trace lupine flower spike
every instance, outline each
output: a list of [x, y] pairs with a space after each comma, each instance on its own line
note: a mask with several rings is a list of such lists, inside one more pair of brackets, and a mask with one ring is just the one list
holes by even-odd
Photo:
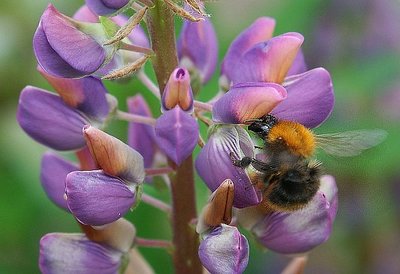
[[[331, 76], [324, 68], [308, 69], [301, 48], [305, 38], [300, 33], [290, 32], [274, 36], [275, 20], [268, 17], [258, 18], [234, 39], [223, 58], [219, 78], [219, 86], [210, 89], [218, 92], [211, 94], [209, 103], [195, 100], [200, 90], [213, 77], [218, 61], [218, 43], [212, 17], [206, 14], [204, 1], [194, 0], [86, 0], [84, 5], [70, 18], [49, 4], [41, 17], [33, 39], [33, 48], [38, 64], [38, 70], [56, 93], [28, 85], [21, 91], [17, 114], [17, 122], [29, 136], [50, 149], [72, 153], [64, 158], [54, 152], [46, 152], [42, 157], [40, 179], [47, 197], [76, 220], [80, 233], [48, 233], [40, 241], [39, 268], [42, 273], [133, 273], [154, 274], [153, 267], [139, 251], [141, 246], [166, 249], [171, 255], [175, 273], [243, 273], [249, 263], [251, 246], [244, 235], [246, 229], [259, 244], [274, 252], [296, 256], [284, 270], [284, 274], [299, 273], [304, 270], [308, 252], [329, 239], [338, 207], [338, 192], [335, 178], [322, 172], [319, 162], [313, 158], [317, 146], [337, 156], [344, 150], [349, 157], [379, 143], [385, 136], [380, 130], [373, 131], [371, 139], [359, 137], [371, 135], [366, 131], [354, 131], [349, 135], [335, 134], [337, 148], [330, 148], [323, 143], [330, 135], [317, 135], [311, 130], [323, 123], [333, 110], [334, 98]], [[140, 214], [131, 217], [131, 211], [142, 210], [141, 201], [161, 210], [171, 221], [172, 239], [145, 239], [138, 236], [133, 223], [140, 222]], [[136, 72], [144, 87], [127, 96], [127, 112], [119, 109], [120, 105], [106, 81], [135, 77]], [[116, 120], [129, 122], [126, 143], [117, 138], [122, 132], [111, 132], [115, 127], [107, 127]], [[169, 203], [149, 195], [159, 190], [158, 175], [165, 183]], [[180, 17], [184, 22], [178, 40], [175, 35], [174, 16]], [[209, 197], [200, 197], [196, 191], [202, 182], [209, 190]], [[355, 148], [340, 146], [344, 135], [351, 144], [356, 144]], [[147, 101], [149, 90], [157, 103]], [[209, 131], [200, 130], [199, 122], [203, 122]], [[197, 217], [196, 198], [202, 209]], [[155, 76], [146, 74], [153, 68]], [[311, 193], [305, 198], [298, 193]], [[148, 60], [152, 68], [144, 66]]]

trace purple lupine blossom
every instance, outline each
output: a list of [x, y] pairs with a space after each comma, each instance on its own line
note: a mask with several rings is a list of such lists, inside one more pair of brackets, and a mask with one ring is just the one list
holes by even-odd
[[[306, 252], [327, 240], [330, 235], [337, 208], [337, 188], [333, 177], [323, 175], [319, 191], [310, 203], [302, 209], [291, 212], [268, 211], [264, 206], [263, 191], [257, 183], [256, 170], [235, 166], [235, 161], [246, 157], [259, 159], [268, 154], [268, 147], [260, 155], [255, 152], [256, 144], [242, 125], [271, 113], [279, 119], [295, 121], [312, 128], [321, 124], [331, 113], [334, 101], [331, 77], [322, 67], [308, 71], [300, 48], [304, 39], [301, 34], [291, 32], [272, 37], [276, 20], [267, 17], [259, 18], [233, 41], [222, 63], [221, 77], [228, 85], [221, 89], [229, 91], [212, 103], [197, 102], [193, 93], [211, 78], [217, 62], [217, 39], [212, 23], [205, 15], [203, 4], [197, 0], [185, 0], [183, 8], [176, 1], [162, 0], [162, 9], [171, 9], [166, 13], [160, 13], [160, 1], [144, 0], [135, 2], [131, 1], [88, 0], [71, 19], [49, 5], [43, 14], [33, 40], [35, 54], [39, 64], [39, 70], [60, 96], [34, 87], [26, 87], [21, 94], [17, 117], [22, 128], [38, 142], [57, 150], [76, 150], [86, 146], [86, 153], [76, 152], [80, 168], [51, 153], [45, 153], [42, 161], [41, 180], [47, 195], [59, 206], [70, 211], [79, 222], [84, 234], [48, 234], [42, 238], [39, 262], [42, 273], [124, 273], [125, 266], [132, 271], [132, 263], [137, 256], [135, 245], [169, 248], [174, 253], [177, 272], [182, 273], [198, 272], [203, 267], [212, 273], [243, 273], [249, 261], [249, 243], [236, 225], [236, 220], [252, 233], [261, 244], [274, 251], [287, 254]], [[143, 57], [150, 59], [160, 86], [165, 87], [159, 96], [162, 115], [153, 118], [151, 111], [143, 96], [139, 94], [128, 99], [128, 112], [118, 109], [118, 100], [108, 94], [102, 81], [97, 77], [106, 75], [103, 79], [117, 79], [125, 77], [140, 69], [139, 79], [155, 94], [159, 89], [139, 64]], [[146, 202], [171, 214], [174, 235], [172, 240], [148, 240], [137, 237], [134, 226], [122, 217], [140, 202]], [[213, 193], [198, 219], [196, 215], [192, 157], [197, 144], [202, 148], [195, 159], [195, 167], [200, 177]], [[142, 186], [145, 176], [160, 176], [171, 191], [172, 206], [143, 192], [150, 186]], [[158, 28], [170, 27], [173, 13], [196, 22], [184, 22], [178, 44], [178, 53], [169, 51], [176, 46], [168, 44], [175, 36], [166, 29], [157, 37]], [[107, 125], [117, 119], [129, 121], [128, 145], [107, 132]], [[121, 14], [129, 7], [141, 11], [140, 16], [128, 19]], [[154, 164], [155, 152], [170, 160], [160, 169]], [[207, 140], [200, 134], [198, 120], [209, 126]], [[145, 15], [151, 43], [139, 25]], [[199, 238], [191, 228], [197, 218], [197, 232], [201, 237], [200, 246], [190, 240]], [[151, 268], [144, 263], [145, 273], [152, 273]], [[109, 18], [96, 15], [117, 15]]]
[[54, 76], [70, 78], [75, 78], [90, 75], [97, 71], [104, 65], [109, 62], [116, 49], [115, 46], [102, 46], [102, 44], [107, 38], [105, 33], [101, 24], [80, 23], [60, 13], [53, 5], [49, 4], [42, 16], [34, 36], [33, 41], [34, 51], [39, 64], [46, 72]]
[[229, 179], [233, 182], [235, 187], [234, 192], [234, 206], [240, 208], [256, 205], [261, 202], [261, 192], [252, 184], [249, 176], [244, 169], [234, 166], [230, 155], [232, 154], [239, 159], [245, 156], [254, 157], [254, 145], [248, 133], [242, 127], [231, 125], [218, 125], [211, 129], [208, 141], [201, 151], [196, 160], [195, 165], [197, 171], [199, 175], [207, 185], [214, 192], [225, 179]]
[[27, 134], [40, 143], [56, 150], [72, 150], [81, 148], [86, 144], [81, 132], [82, 127], [86, 124], [90, 124], [89, 120], [79, 112], [65, 104], [63, 100], [59, 96], [35, 87], [27, 86], [22, 91], [20, 96], [17, 114], [17, 119], [21, 127]]
[[182, 68], [176, 68], [171, 74], [164, 91], [161, 101], [163, 113], [157, 120], [155, 127], [156, 142], [159, 148], [172, 160], [179, 165], [192, 153], [197, 143], [199, 132], [198, 124], [197, 123], [190, 114], [193, 109], [193, 94], [190, 85], [190, 77], [188, 71]]
[[[177, 44], [178, 50], [178, 54], [181, 64], [190, 68], [196, 69], [201, 74], [201, 83], [207, 83], [215, 71], [218, 57], [218, 47], [216, 34], [213, 26], [211, 22], [207, 17], [204, 21], [194, 22], [184, 21], [182, 29]], [[189, 62], [189, 64], [185, 63]]]
[[[234, 83], [240, 83], [244, 85], [248, 82], [259, 82], [276, 83], [281, 85], [287, 90], [287, 98], [277, 105], [275, 109], [266, 109], [264, 114], [247, 115], [246, 118], [251, 119], [259, 118], [270, 112], [278, 118], [295, 121], [311, 128], [317, 127], [328, 118], [333, 109], [334, 103], [334, 98], [331, 78], [329, 73], [324, 68], [317, 68], [305, 72], [304, 58], [299, 50], [304, 37], [297, 33], [286, 33], [276, 37], [270, 38], [275, 22], [268, 18], [262, 18], [257, 20], [247, 29], [241, 33], [231, 45], [225, 58], [222, 68], [223, 75]], [[219, 117], [228, 116], [238, 116], [236, 111], [230, 109], [226, 110], [220, 108], [214, 109], [213, 115], [220, 122], [233, 122], [229, 120], [225, 121]], [[220, 99], [235, 103], [238, 99], [224, 99], [224, 97], [236, 97], [229, 92]], [[253, 103], [245, 100], [235, 109], [240, 109]], [[245, 122], [241, 119], [240, 123]]]
[[61, 273], [72, 273], [87, 274], [95, 272], [104, 274], [117, 273], [121, 263], [122, 252], [109, 247], [106, 245], [102, 245], [89, 240], [82, 234], [73, 234], [51, 233], [42, 237], [40, 244], [39, 267], [42, 273], [46, 274]]
[[110, 108], [106, 97], [107, 91], [104, 85], [100, 79], [90, 76], [78, 79], [74, 79], [55, 77], [47, 73], [38, 65], [38, 70], [46, 80], [50, 83], [66, 104], [84, 113], [84, 114], [97, 121], [102, 122], [107, 118]]
[[96, 226], [107, 224], [117, 220], [123, 216], [135, 203], [136, 188], [129, 189], [126, 185], [120, 178], [104, 174], [100, 169], [96, 171], [76, 171], [68, 174], [66, 178], [66, 194], [68, 207], [72, 213], [81, 223]]
[[211, 273], [230, 273], [239, 274], [243, 272], [248, 264], [249, 254], [249, 248], [247, 239], [244, 235], [240, 234], [239, 230], [235, 227], [222, 224], [222, 225], [205, 234], [199, 248], [199, 256], [204, 267]]
[[251, 229], [258, 241], [269, 249], [284, 254], [293, 254], [306, 252], [326, 241], [330, 236], [332, 229], [333, 221], [336, 215], [338, 203], [337, 192], [337, 188], [334, 177], [328, 175], [321, 177], [321, 187], [310, 203], [304, 208], [297, 211], [288, 213], [282, 212], [274, 212], [266, 216], [260, 221], [254, 225]]

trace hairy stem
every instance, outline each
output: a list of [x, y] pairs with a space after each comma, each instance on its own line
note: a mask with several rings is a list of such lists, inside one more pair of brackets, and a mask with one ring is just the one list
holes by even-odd
[[135, 245], [143, 247], [158, 248], [165, 248], [170, 249], [172, 246], [171, 242], [166, 240], [147, 239], [138, 237], [136, 237], [135, 240]]
[[[199, 240], [194, 228], [190, 225], [190, 221], [196, 217], [195, 195], [194, 188], [194, 179], [193, 160], [191, 155], [176, 169], [175, 174], [170, 175], [171, 181], [172, 203], [172, 213], [173, 243], [174, 247], [173, 252], [173, 261], [176, 274], [185, 274], [189, 273], [198, 274], [202, 274], [202, 267], [198, 255]], [[147, 14], [147, 24], [152, 44], [152, 48], [155, 54], [152, 61], [160, 92], [164, 92], [163, 91], [171, 73], [178, 66], [178, 62], [176, 50], [173, 13], [162, 0], [154, 0], [155, 7], [149, 10]]]

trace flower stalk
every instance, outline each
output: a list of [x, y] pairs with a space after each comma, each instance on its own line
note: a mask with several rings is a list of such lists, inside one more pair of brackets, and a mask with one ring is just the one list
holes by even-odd
[[[172, 242], [174, 247], [173, 254], [173, 261], [175, 269], [175, 273], [179, 274], [188, 273], [202, 273], [202, 267], [198, 255], [198, 248], [199, 244], [198, 237], [193, 227], [190, 226], [190, 221], [196, 217], [193, 160], [191, 155], [177, 167], [175, 174], [170, 176], [171, 180], [172, 204], [172, 218], [173, 238]], [[146, 17], [153, 50], [155, 54], [152, 58], [153, 67], [155, 72], [160, 91], [163, 92], [169, 78], [173, 70], [178, 66], [178, 62], [175, 39], [174, 22], [174, 14], [164, 1], [158, 0], [154, 1], [155, 6], [148, 12]]]

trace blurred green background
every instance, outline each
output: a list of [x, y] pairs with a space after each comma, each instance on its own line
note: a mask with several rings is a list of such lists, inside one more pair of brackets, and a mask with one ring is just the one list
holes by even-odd
[[[331, 72], [336, 96], [335, 110], [329, 120], [315, 132], [323, 133], [366, 128], [383, 128], [390, 134], [383, 144], [366, 152], [361, 156], [349, 159], [333, 158], [322, 154], [318, 156], [324, 163], [326, 172], [336, 177], [339, 189], [339, 209], [330, 240], [311, 252], [305, 273], [400, 273], [400, 76], [400, 2], [387, 0], [357, 0], [353, 1], [337, 0], [220, 0], [207, 3], [219, 38], [219, 55], [221, 60], [232, 39], [259, 16], [270, 16], [277, 19], [276, 34], [292, 31], [301, 32], [305, 37], [303, 48], [309, 68], [323, 66]], [[24, 86], [31, 85], [51, 89], [36, 71], [36, 64], [31, 45], [32, 37], [41, 15], [49, 0], [2, 0], [0, 4], [0, 187], [0, 273], [38, 273], [38, 245], [41, 237], [48, 232], [78, 232], [79, 228], [73, 218], [49, 202], [38, 181], [41, 155], [46, 149], [29, 138], [17, 125], [15, 115], [19, 93]], [[134, 222], [141, 237], [170, 238], [166, 216], [157, 210], [141, 204], [138, 209], [126, 216]], [[267, 251], [258, 246], [250, 236], [251, 248], [251, 258], [246, 273], [280, 273], [289, 258]], [[142, 252], [154, 267], [156, 273], [172, 273], [171, 259], [165, 251], [142, 248]], [[144, 88], [136, 79], [128, 82], [107, 84], [111, 92], [120, 99], [120, 108], [125, 109], [125, 98]], [[63, 13], [71, 16], [84, 0], [58, 0], [51, 2]], [[201, 91], [200, 98], [210, 98], [217, 90], [218, 75]], [[126, 140], [126, 123], [118, 122], [109, 128], [109, 132]], [[146, 188], [150, 193], [168, 201], [168, 192], [164, 189]], [[198, 207], [206, 200], [206, 190], [198, 179]], [[151, 104], [158, 108], [156, 101], [148, 95]]]

